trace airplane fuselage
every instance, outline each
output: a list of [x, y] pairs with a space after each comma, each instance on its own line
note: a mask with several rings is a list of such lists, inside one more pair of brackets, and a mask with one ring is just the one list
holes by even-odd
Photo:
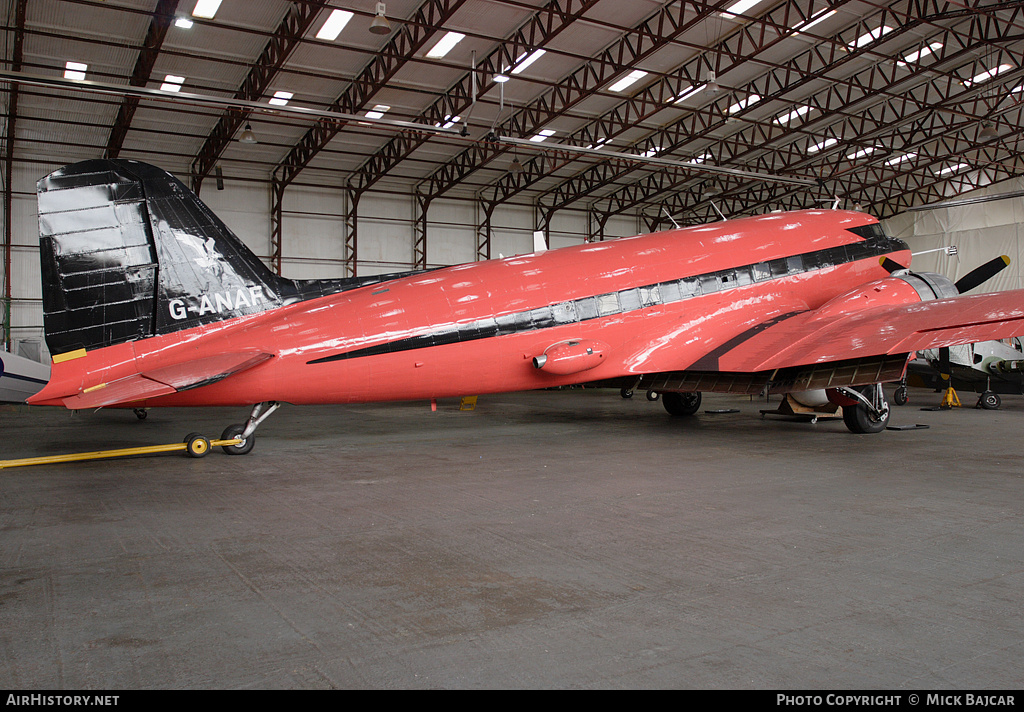
[[[905, 244], [870, 232], [874, 221], [862, 213], [821, 210], [772, 214], [481, 262], [435, 270], [148, 339], [140, 352], [131, 341], [88, 352], [82, 358], [95, 360], [80, 371], [96, 382], [75, 384], [78, 391], [101, 388], [123, 376], [157, 370], [165, 363], [181, 363], [183, 352], [210, 353], [265, 353], [272, 357], [228, 380], [138, 402], [131, 406], [239, 405], [270, 401], [310, 404], [425, 399], [542, 388], [647, 373], [703, 368], [711, 357], [717, 370], [729, 371], [729, 350], [755, 329], [818, 307], [866, 283], [889, 276], [879, 260], [884, 256], [908, 266], [910, 257]], [[200, 295], [199, 304], [219, 305], [239, 299], [256, 301], [260, 293], [236, 290], [231, 294]], [[173, 302], [166, 307], [181, 312], [183, 304]]]

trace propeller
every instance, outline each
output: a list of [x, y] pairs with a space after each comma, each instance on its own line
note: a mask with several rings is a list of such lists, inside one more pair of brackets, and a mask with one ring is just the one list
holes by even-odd
[[1007, 267], [1010, 263], [1010, 258], [1004, 255], [999, 257], [995, 258], [976, 268], [960, 279], [954, 284], [960, 294], [962, 294], [973, 289], [991, 278]]

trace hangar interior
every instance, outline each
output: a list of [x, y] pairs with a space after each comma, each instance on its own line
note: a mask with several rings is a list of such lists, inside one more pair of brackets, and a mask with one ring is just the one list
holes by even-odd
[[[439, 688], [1019, 690], [1024, 629], [1019, 611], [1024, 572], [1019, 397], [997, 411], [900, 412], [914, 429], [862, 438], [833, 423], [757, 418], [764, 401], [731, 395], [710, 398], [699, 416], [681, 424], [646, 399], [575, 389], [483, 397], [473, 412], [455, 403], [285, 407], [261, 431], [262, 442], [249, 457], [152, 457], [4, 471], [0, 478], [0, 688], [37, 690]], [[998, 291], [1022, 285], [1024, 0], [3, 0], [3, 338], [14, 352], [44, 361], [35, 181], [66, 164], [101, 157], [139, 160], [167, 169], [192, 188], [271, 269], [291, 279], [341, 277], [447, 265], [530, 252], [538, 230], [553, 248], [770, 211], [838, 206], [869, 212], [921, 254], [913, 267], [958, 277], [1000, 253], [1014, 261], [987, 284]], [[86, 451], [106, 442], [139, 447], [192, 430], [216, 431], [241, 414], [226, 408], [155, 408], [145, 421], [112, 409], [84, 412], [2, 405], [5, 456]]]
[[[4, 161], [4, 341], [10, 349], [47, 362], [42, 332], [35, 181], [64, 164], [101, 156], [142, 160], [170, 171], [189, 186], [272, 268], [291, 279], [365, 275], [454, 264], [532, 251], [534, 230], [542, 230], [551, 247], [624, 236], [733, 216], [837, 204], [870, 212], [918, 251], [957, 242], [960, 255], [924, 254], [914, 267], [956, 276], [1000, 253], [1015, 261], [989, 285], [994, 289], [1019, 288], [1021, 198], [927, 212], [907, 210], [977, 193], [1010, 194], [1021, 189], [1022, 9], [1019, 2], [811, 0], [774, 1], [454, 0], [372, 2], [135, 0], [12, 0], [5, 2]], [[442, 130], [435, 134], [403, 128], [401, 121]]]

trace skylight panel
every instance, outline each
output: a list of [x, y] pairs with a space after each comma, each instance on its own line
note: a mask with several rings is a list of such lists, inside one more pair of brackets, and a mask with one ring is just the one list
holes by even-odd
[[828, 148], [838, 143], [838, 139], [834, 138], [829, 138], [811, 146], [807, 150], [808, 153], [815, 153]]
[[543, 49], [538, 49], [527, 55], [526, 52], [517, 59], [515, 66], [511, 69], [511, 74], [519, 74], [544, 55], [546, 51]]
[[67, 61], [65, 67], [64, 78], [74, 80], [84, 80], [86, 77], [86, 72], [88, 68], [88, 64], [71, 61]]
[[680, 93], [675, 100], [676, 104], [692, 97], [706, 88], [706, 83], [698, 86], [692, 86]]
[[846, 159], [851, 161], [856, 160], [869, 155], [873, 153], [877, 150], [875, 147], [867, 147], [846, 156]]
[[893, 31], [893, 28], [888, 26], [882, 26], [866, 33], [857, 39], [854, 45], [857, 49], [872, 42], [888, 33]]
[[381, 119], [387, 111], [389, 111], [391, 107], [387, 105], [377, 104], [370, 110], [365, 113], [365, 117], [372, 119]]
[[595, 143], [588, 145], [586, 149], [598, 149], [611, 142], [611, 138], [602, 138]]
[[904, 61], [897, 61], [897, 65], [903, 67], [910, 63], [915, 63], [927, 55], [932, 54], [943, 48], [943, 44], [939, 42], [933, 42], [919, 50], [910, 53], [904, 56]]
[[886, 161], [885, 164], [887, 166], [894, 166], [917, 157], [918, 153], [909, 153], [894, 157]]
[[757, 102], [760, 101], [761, 97], [755, 94], [751, 94], [746, 98], [739, 101], [729, 107], [728, 112], [730, 114], [736, 113]]
[[557, 132], [553, 130], [546, 129], [541, 131], [537, 134], [530, 138], [530, 141], [537, 142], [542, 142]]
[[194, 8], [192, 12], [193, 16], [206, 19], [213, 19], [221, 4], [221, 0], [197, 0]]
[[821, 22], [836, 14], [837, 11], [833, 9], [825, 9], [820, 11], [807, 20], [793, 27], [792, 30], [799, 32], [805, 32]]
[[181, 28], [188, 29], [192, 27], [194, 23], [186, 17], [178, 17], [175, 21], [175, 26]]
[[942, 169], [938, 171], [938, 175], [946, 175], [957, 172], [961, 171], [970, 167], [970, 165], [966, 163], [959, 163]]
[[352, 12], [346, 10], [334, 9], [331, 13], [327, 20], [316, 35], [317, 39], [328, 41], [333, 41], [339, 36], [341, 32], [353, 16]]
[[634, 70], [614, 84], [608, 89], [613, 92], [621, 92], [647, 75], [647, 71], [638, 70]]
[[444, 120], [439, 122], [435, 122], [435, 127], [439, 127], [447, 129], [455, 125], [461, 120], [461, 116], [457, 115], [453, 116], [449, 114], [445, 116]]
[[780, 116], [775, 118], [775, 122], [779, 124], [786, 124], [808, 113], [813, 107], [805, 105], [798, 107], [785, 116]]
[[640, 155], [646, 157], [653, 157], [659, 154], [663, 150], [661, 146], [655, 146], [650, 148]]
[[741, 14], [758, 4], [762, 0], [740, 0], [730, 6], [724, 11], [720, 13], [721, 16], [730, 19], [735, 18], [736, 14]]
[[426, 57], [438, 59], [446, 56], [461, 40], [465, 38], [465, 34], [453, 31], [449, 31], [426, 53]]
[[281, 91], [276, 91], [273, 96], [269, 101], [270, 105], [285, 106], [293, 96], [293, 92]]
[[1014, 68], [1013, 66], [1008, 64], [1000, 64], [1000, 65], [974, 76], [971, 80], [963, 82], [964, 86], [969, 87], [977, 83], [983, 82], [993, 78], [997, 75]]
[[711, 154], [707, 152], [690, 159], [687, 163], [694, 164], [702, 164], [711, 158]]
[[165, 79], [160, 88], [161, 91], [174, 92], [174, 93], [179, 92], [185, 79], [183, 76], [165, 75]]

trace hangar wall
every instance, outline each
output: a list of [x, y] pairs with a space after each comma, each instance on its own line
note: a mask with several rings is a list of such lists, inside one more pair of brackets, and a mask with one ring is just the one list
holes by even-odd
[[[914, 252], [956, 245], [957, 256], [947, 256], [943, 251], [914, 256], [913, 270], [936, 272], [946, 275], [955, 281], [976, 267], [995, 257], [1006, 255], [1011, 258], [1011, 265], [975, 291], [999, 291], [1024, 288], [1024, 198], [1017, 197], [935, 210], [906, 212], [883, 221], [888, 234], [906, 240]], [[1024, 179], [1017, 178], [988, 186], [956, 197], [958, 199], [1024, 190]]]
[[[344, 219], [347, 207], [344, 190], [293, 185], [286, 192], [283, 205], [282, 274], [289, 278], [308, 279], [345, 276]], [[28, 163], [15, 165], [12, 202], [12, 294], [11, 317], [12, 351], [43, 362], [50, 361], [43, 336], [35, 181], [63, 165], [57, 161], [51, 165]], [[359, 274], [368, 275], [407, 270], [413, 265], [415, 202], [410, 194], [370, 192], [359, 203]], [[204, 182], [200, 198], [268, 265], [271, 252], [271, 191], [268, 183], [227, 180], [221, 192], [212, 180]], [[433, 202], [428, 213], [427, 260], [431, 267], [474, 261], [476, 253], [476, 229], [480, 218], [474, 200], [440, 199]], [[534, 210], [532, 206], [508, 204], [497, 208], [492, 218], [492, 255], [515, 255], [533, 250]], [[579, 244], [587, 233], [587, 213], [565, 209], [554, 216], [549, 240], [551, 248]], [[623, 216], [610, 220], [605, 230], [608, 238], [632, 235], [640, 231], [636, 216]]]

